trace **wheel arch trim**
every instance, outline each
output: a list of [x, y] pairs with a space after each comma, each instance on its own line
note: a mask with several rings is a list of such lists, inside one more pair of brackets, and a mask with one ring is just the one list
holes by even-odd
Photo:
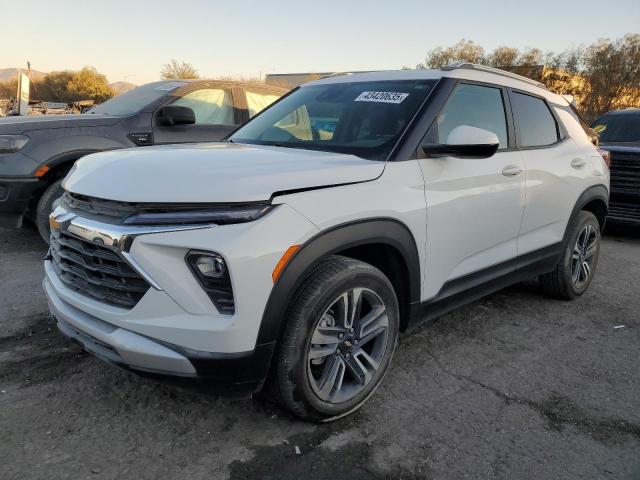
[[57, 154], [51, 157], [46, 161], [42, 164], [49, 166], [52, 170], [66, 163], [70, 162], [74, 162], [85, 156], [93, 153], [97, 153], [103, 150], [91, 149], [80, 149], [78, 150], [73, 150]]
[[272, 289], [263, 314], [256, 344], [270, 343], [278, 340], [283, 327], [290, 304], [299, 286], [323, 257], [348, 249], [369, 244], [384, 244], [395, 248], [403, 258], [409, 273], [409, 301], [415, 302], [420, 300], [421, 276], [420, 259], [416, 242], [409, 228], [404, 223], [392, 218], [378, 217], [343, 223], [322, 231], [304, 243], [288, 263]]
[[[576, 217], [584, 208], [587, 205], [593, 201], [601, 201], [606, 205], [605, 219], [608, 212], [609, 198], [609, 192], [606, 186], [602, 184], [594, 185], [586, 189], [578, 198], [569, 218], [569, 221], [565, 229], [565, 233], [563, 239], [564, 244], [566, 244], [567, 239], [570, 234], [569, 228]], [[601, 232], [604, 227], [604, 222], [600, 226]]]

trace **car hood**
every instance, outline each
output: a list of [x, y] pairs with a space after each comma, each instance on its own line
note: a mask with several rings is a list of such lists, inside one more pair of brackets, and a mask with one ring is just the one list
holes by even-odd
[[640, 143], [622, 142], [609, 142], [611, 143], [604, 142], [600, 142], [599, 146], [603, 149], [613, 152], [623, 153], [627, 153], [640, 154]]
[[373, 180], [383, 173], [384, 162], [366, 160], [350, 155], [290, 148], [224, 143], [205, 143], [120, 150], [89, 155], [79, 160], [63, 184], [64, 188], [71, 192], [88, 196], [125, 202], [196, 203], [221, 203], [263, 201], [271, 198], [275, 193]]
[[6, 117], [0, 118], [0, 134], [22, 134], [34, 130], [81, 127], [112, 125], [121, 120], [121, 117], [95, 114], [65, 114], [63, 115], [40, 115], [18, 116]]

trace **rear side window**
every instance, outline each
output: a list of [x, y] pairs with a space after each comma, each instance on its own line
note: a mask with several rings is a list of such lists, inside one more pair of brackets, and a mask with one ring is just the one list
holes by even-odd
[[519, 141], [521, 147], [539, 147], [551, 145], [555, 143], [559, 140], [558, 129], [556, 121], [545, 102], [541, 99], [529, 95], [513, 92], [511, 97], [512, 107], [515, 122], [519, 132]]
[[252, 117], [268, 106], [272, 103], [276, 101], [280, 97], [279, 95], [263, 93], [258, 93], [250, 91], [246, 91], [246, 97], [249, 114], [250, 117]]
[[449, 133], [455, 128], [463, 125], [475, 127], [487, 130], [496, 134], [499, 140], [499, 149], [507, 148], [508, 144], [507, 127], [505, 112], [501, 89], [492, 87], [467, 84], [460, 84], [456, 88], [425, 137], [425, 143], [438, 144], [446, 144]]

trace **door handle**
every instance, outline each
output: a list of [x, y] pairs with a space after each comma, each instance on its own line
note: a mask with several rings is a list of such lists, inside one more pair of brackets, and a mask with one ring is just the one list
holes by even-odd
[[586, 160], [582, 158], [576, 158], [571, 161], [571, 166], [576, 169], [583, 167], [586, 163]]
[[502, 173], [505, 176], [514, 176], [519, 174], [522, 172], [522, 168], [520, 166], [516, 165], [508, 165], [503, 168]]

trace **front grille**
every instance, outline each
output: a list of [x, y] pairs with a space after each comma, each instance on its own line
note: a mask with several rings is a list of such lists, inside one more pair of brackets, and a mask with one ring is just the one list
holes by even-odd
[[59, 278], [69, 288], [81, 294], [111, 305], [126, 308], [131, 308], [136, 305], [149, 288], [149, 284], [115, 252], [108, 248], [68, 234], [59, 230], [53, 230], [51, 236], [50, 252], [53, 266]]
[[640, 200], [636, 203], [629, 203], [617, 202], [611, 201], [609, 207], [609, 217], [616, 219], [640, 221]]
[[131, 203], [108, 200], [71, 193], [66, 191], [63, 195], [63, 201], [68, 210], [83, 214], [83, 216], [113, 223], [120, 223], [125, 219], [138, 211], [135, 204]]
[[[626, 195], [631, 195], [640, 197], [640, 153], [631, 153], [611, 152], [612, 165], [610, 170], [611, 194]], [[640, 198], [637, 200], [640, 202]]]

